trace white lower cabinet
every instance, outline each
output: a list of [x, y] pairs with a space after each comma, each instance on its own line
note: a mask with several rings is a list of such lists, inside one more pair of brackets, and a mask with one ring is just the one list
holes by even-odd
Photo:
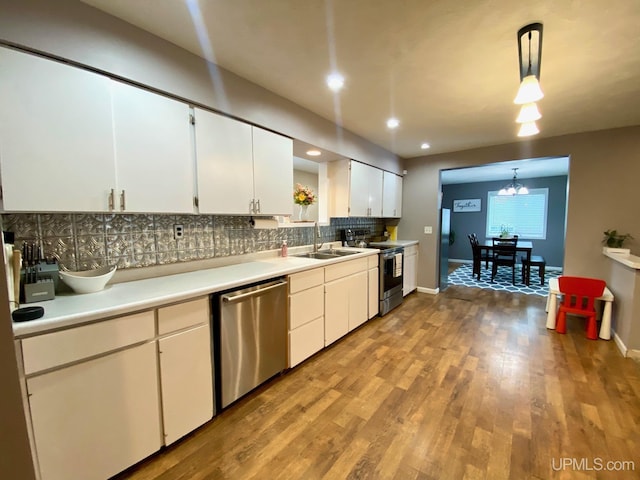
[[414, 291], [417, 287], [417, 275], [418, 253], [418, 245], [412, 245], [404, 248], [404, 261], [403, 284], [403, 297]]
[[213, 387], [209, 297], [191, 301], [33, 337], [20, 340], [35, 449], [35, 456], [42, 480], [80, 480], [105, 479], [118, 473], [173, 442], [213, 418]]
[[289, 276], [289, 367], [294, 367], [320, 350], [324, 347], [324, 268], [318, 268]]
[[367, 321], [368, 317], [368, 258], [362, 258], [325, 267], [325, 346], [334, 342], [353, 329]]
[[103, 480], [125, 469], [161, 448], [161, 440], [156, 348], [154, 341], [28, 379], [27, 386], [38, 463], [42, 480]]
[[209, 323], [198, 327], [162, 338], [158, 341], [161, 379], [162, 411], [164, 430], [164, 445], [169, 445], [213, 418], [213, 396], [211, 358], [211, 341]]

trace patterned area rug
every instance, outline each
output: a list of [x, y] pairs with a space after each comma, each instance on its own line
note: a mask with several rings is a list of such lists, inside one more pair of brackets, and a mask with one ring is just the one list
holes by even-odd
[[490, 283], [491, 277], [491, 266], [486, 270], [482, 264], [481, 279], [479, 282], [476, 277], [472, 276], [472, 264], [459, 264], [461, 265], [448, 275], [448, 281], [449, 285], [457, 285], [507, 291], [511, 292], [542, 296], [546, 297], [548, 293], [548, 279], [562, 276], [561, 270], [545, 270], [545, 280], [544, 285], [540, 285], [537, 267], [532, 268], [530, 286], [528, 287], [521, 282], [522, 276], [521, 265], [516, 266], [516, 285], [512, 284], [511, 269], [503, 267], [499, 268], [494, 283]]

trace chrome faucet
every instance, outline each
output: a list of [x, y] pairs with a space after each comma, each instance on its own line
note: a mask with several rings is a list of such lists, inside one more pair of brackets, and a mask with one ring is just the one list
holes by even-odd
[[321, 248], [323, 244], [324, 243], [320, 243], [318, 246], [318, 241], [321, 236], [320, 232], [320, 228], [318, 222], [314, 222], [314, 238], [313, 242], [314, 252], [318, 252], [319, 248]]

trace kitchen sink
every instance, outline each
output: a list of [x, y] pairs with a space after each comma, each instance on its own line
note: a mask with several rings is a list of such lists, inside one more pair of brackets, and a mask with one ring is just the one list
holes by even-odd
[[309, 252], [307, 253], [295, 255], [297, 257], [309, 258], [320, 259], [329, 259], [338, 258], [341, 256], [340, 255], [332, 253], [326, 252]]
[[302, 254], [294, 255], [300, 257], [306, 258], [325, 259], [340, 258], [338, 257], [345, 256], [359, 253], [361, 252], [353, 251], [340, 250], [333, 249], [321, 250], [317, 252], [309, 252]]
[[339, 256], [346, 256], [356, 254], [361, 252], [356, 251], [342, 250], [331, 249], [329, 250], [322, 250], [317, 253], [324, 253], [331, 254]]

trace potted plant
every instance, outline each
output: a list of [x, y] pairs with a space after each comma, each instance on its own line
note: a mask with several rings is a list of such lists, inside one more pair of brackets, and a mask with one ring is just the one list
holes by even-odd
[[604, 237], [602, 243], [606, 246], [602, 249], [606, 252], [613, 253], [630, 253], [630, 250], [622, 248], [624, 243], [628, 239], [634, 239], [630, 234], [619, 234], [615, 229], [604, 231]]

